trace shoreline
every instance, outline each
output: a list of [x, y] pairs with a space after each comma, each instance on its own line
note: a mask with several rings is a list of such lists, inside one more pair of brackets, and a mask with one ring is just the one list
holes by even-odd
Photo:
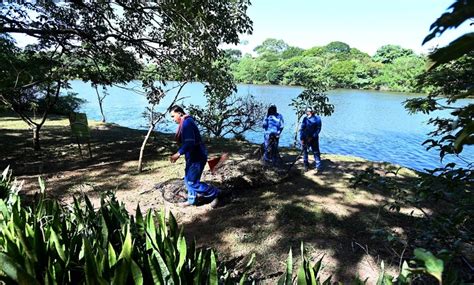
[[[16, 117], [15, 114], [9, 113], [7, 116], [0, 114], [0, 126], [6, 130], [21, 130], [25, 132], [32, 132], [26, 128], [28, 128], [27, 124], [23, 122], [20, 118]], [[365, 162], [382, 164], [391, 165], [398, 168], [405, 168], [418, 173], [427, 173], [416, 169], [387, 161], [379, 160], [371, 160], [360, 156], [348, 154], [332, 153], [322, 152], [321, 155], [330, 155], [336, 157], [365, 161]], [[117, 123], [110, 122], [103, 123], [99, 121], [88, 119], [89, 128], [108, 129], [112, 127], [128, 130], [132, 132], [138, 132], [146, 134], [146, 129], [139, 129], [131, 128], [117, 124]], [[255, 143], [248, 140], [237, 140], [233, 138], [212, 138], [204, 137], [206, 145], [215, 143], [216, 142], [220, 143], [225, 142], [239, 142], [249, 144], [256, 148], [261, 144], [259, 143]], [[57, 125], [59, 120], [61, 126], [69, 129], [69, 123], [67, 117], [56, 115], [54, 115], [46, 120], [44, 127], [53, 126]], [[286, 146], [281, 146], [279, 150], [285, 150], [288, 152], [300, 153], [301, 149], [296, 147]], [[155, 130], [154, 135], [162, 136], [172, 138], [174, 137], [174, 133], [163, 132]], [[29, 142], [30, 138], [27, 138], [27, 145]], [[209, 146], [208, 147], [208, 151], [210, 151]], [[6, 117], [7, 121], [4, 121]], [[66, 130], [67, 133], [70, 130]]]

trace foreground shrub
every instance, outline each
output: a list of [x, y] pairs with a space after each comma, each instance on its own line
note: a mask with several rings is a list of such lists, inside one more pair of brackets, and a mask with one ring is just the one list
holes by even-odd
[[99, 207], [96, 211], [87, 196], [80, 199], [74, 199], [74, 203], [69, 207], [62, 206], [56, 201], [46, 199], [43, 193], [32, 207], [25, 207], [18, 198], [12, 203], [0, 198], [0, 279], [6, 283], [35, 284], [50, 284], [54, 283], [69, 284], [83, 283], [90, 284], [103, 284], [107, 283], [122, 284], [217, 284], [219, 280], [224, 283], [235, 281], [226, 269], [218, 265], [215, 253], [210, 249], [196, 249], [194, 242], [188, 244], [183, 235], [183, 229], [179, 228], [173, 215], [166, 216], [164, 212], [149, 212], [143, 217], [138, 206], [135, 217], [129, 215], [122, 204], [117, 201], [112, 193], [102, 199]]

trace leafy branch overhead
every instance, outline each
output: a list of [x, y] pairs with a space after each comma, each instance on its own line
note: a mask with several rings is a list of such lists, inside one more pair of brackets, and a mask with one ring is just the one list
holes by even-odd
[[[422, 44], [425, 44], [437, 36], [441, 36], [446, 30], [459, 27], [463, 23], [474, 18], [474, 0], [457, 0], [448, 8], [452, 11], [444, 13], [430, 26], [431, 33], [425, 37]], [[427, 69], [432, 69], [443, 63], [447, 63], [464, 55], [472, 51], [474, 44], [474, 33], [468, 33], [451, 42], [448, 46], [436, 50], [429, 56], [432, 62]]]
[[209, 82], [206, 83], [204, 94], [206, 98], [206, 106], [203, 107], [195, 105], [189, 105], [189, 112], [198, 122], [206, 134], [216, 137], [223, 137], [230, 134], [239, 137], [246, 131], [253, 130], [258, 126], [263, 119], [263, 116], [266, 112], [266, 106], [256, 100], [250, 93], [246, 96], [241, 96], [236, 94], [237, 89], [232, 75], [229, 68], [229, 62], [225, 59], [221, 59], [214, 63], [210, 71]]
[[[35, 149], [39, 150], [39, 132], [49, 112], [61, 94], [62, 89], [68, 88], [68, 81], [74, 79], [90, 81], [93, 86], [128, 82], [138, 77], [142, 72], [144, 64], [154, 64], [154, 77], [164, 81], [171, 79], [169, 75], [180, 74], [180, 80], [187, 81], [193, 80], [206, 81], [210, 78], [208, 71], [214, 61], [222, 52], [218, 46], [223, 43], [239, 43], [239, 34], [252, 32], [252, 22], [245, 12], [250, 4], [248, 0], [229, 1], [118, 1], [37, 1], [18, 4], [11, 2], [0, 5], [0, 56], [6, 64], [0, 66], [0, 98], [3, 104], [13, 110], [25, 120], [33, 131]], [[47, 98], [49, 108], [44, 113], [39, 123], [32, 120], [16, 102], [26, 102], [31, 106], [39, 98]], [[10, 35], [28, 35], [31, 44], [25, 48], [20, 48]], [[105, 97], [97, 92], [100, 108]]]
[[[429, 148], [439, 148], [441, 160], [447, 154], [460, 154], [465, 146], [474, 144], [474, 125], [472, 121], [474, 114], [474, 107], [472, 103], [460, 107], [452, 105], [458, 100], [472, 96], [474, 88], [474, 33], [467, 33], [452, 42], [448, 45], [435, 50], [429, 56], [431, 62], [428, 67], [428, 72], [419, 77], [419, 85], [432, 85], [430, 94], [425, 98], [418, 98], [407, 100], [404, 106], [411, 112], [417, 112], [430, 113], [437, 110], [450, 110], [452, 117], [430, 119], [429, 123], [435, 125], [437, 129], [429, 134], [433, 137], [425, 142]], [[424, 39], [423, 43], [429, 42], [435, 37], [443, 34], [446, 30], [459, 27], [462, 23], [474, 19], [474, 0], [457, 0], [449, 7], [450, 11], [440, 16], [430, 27], [431, 33]]]

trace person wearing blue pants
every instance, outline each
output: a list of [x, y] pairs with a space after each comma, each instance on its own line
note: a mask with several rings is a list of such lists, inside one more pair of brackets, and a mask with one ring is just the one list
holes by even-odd
[[[277, 162], [278, 148], [278, 144], [280, 135], [284, 127], [284, 120], [282, 115], [277, 112], [277, 108], [275, 105], [271, 105], [268, 109], [267, 114], [263, 122], [262, 126], [265, 130], [264, 137], [264, 155], [263, 157], [265, 162], [270, 162], [274, 164]], [[273, 149], [271, 150], [269, 149], [270, 145]], [[273, 139], [272, 143], [269, 142]]]
[[188, 194], [187, 195], [187, 201], [179, 204], [183, 207], [197, 204], [199, 198], [212, 202], [210, 203], [213, 208], [218, 205], [218, 197], [220, 194], [220, 190], [215, 187], [200, 181], [201, 176], [207, 161], [207, 151], [202, 139], [198, 128], [193, 118], [185, 113], [183, 109], [179, 106], [173, 106], [170, 112], [173, 119], [179, 125], [175, 137], [176, 141], [181, 144], [181, 145], [178, 151], [170, 157], [170, 162], [175, 163], [184, 153], [186, 162], [184, 179]]
[[321, 118], [315, 114], [312, 108], [308, 107], [306, 110], [306, 116], [303, 120], [301, 124], [300, 131], [300, 138], [303, 150], [304, 167], [305, 171], [309, 171], [308, 149], [312, 149], [311, 150], [314, 156], [315, 164], [315, 168], [317, 172], [321, 171], [321, 162], [319, 144], [319, 134], [321, 130], [322, 125]]

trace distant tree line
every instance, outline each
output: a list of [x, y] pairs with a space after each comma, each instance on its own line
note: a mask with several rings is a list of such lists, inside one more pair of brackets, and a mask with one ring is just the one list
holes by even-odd
[[237, 82], [253, 84], [267, 84], [301, 86], [312, 84], [323, 85], [330, 89], [339, 88], [366, 89], [406, 92], [426, 92], [425, 86], [417, 84], [417, 77], [424, 72], [427, 60], [427, 56], [417, 55], [413, 50], [394, 45], [385, 45], [378, 49], [373, 57], [342, 42], [332, 42], [325, 46], [319, 47], [313, 47], [307, 50], [289, 45], [282, 40], [274, 39], [267, 39], [253, 50], [257, 53], [255, 57], [249, 54], [242, 55], [239, 50], [226, 50], [227, 57], [232, 60], [231, 69]]

